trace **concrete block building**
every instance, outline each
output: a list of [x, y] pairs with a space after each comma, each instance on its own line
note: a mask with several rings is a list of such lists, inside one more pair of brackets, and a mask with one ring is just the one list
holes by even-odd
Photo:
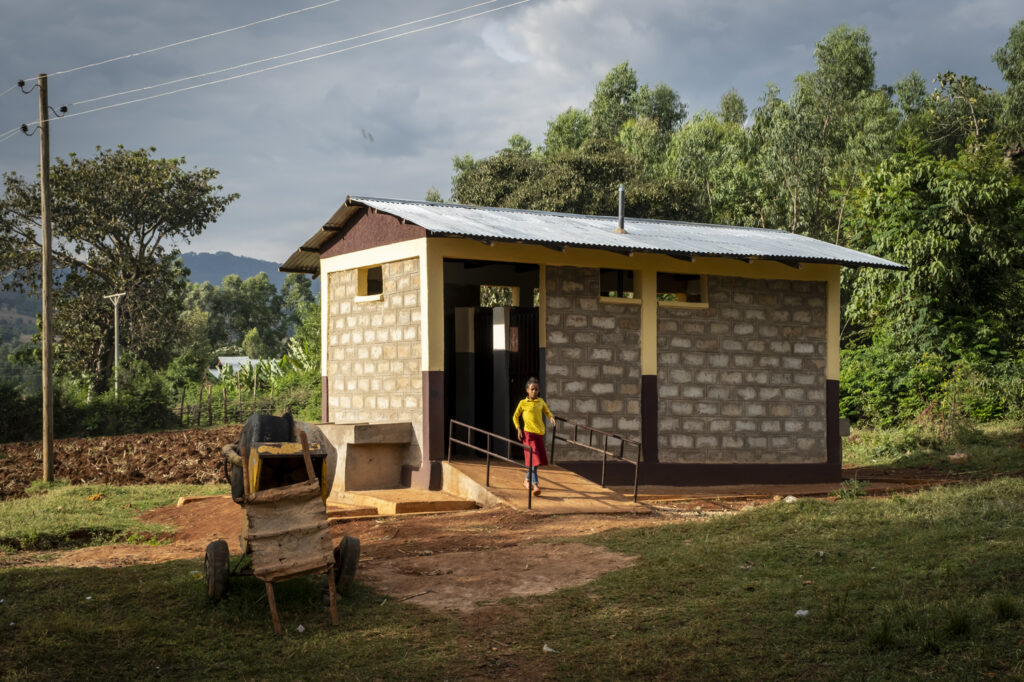
[[[784, 231], [356, 197], [349, 197], [321, 228], [283, 263], [282, 270], [322, 276], [322, 420], [333, 425], [409, 423], [398, 460], [404, 485], [440, 488], [448, 425], [451, 418], [507, 435], [511, 413], [529, 375], [541, 378], [542, 392], [555, 415], [642, 442], [641, 482], [671, 484], [828, 481], [840, 479], [839, 391], [840, 267], [904, 268], [891, 261]], [[557, 463], [589, 476], [595, 472], [593, 455], [584, 450], [560, 449]], [[500, 294], [502, 305], [487, 304], [488, 292]]]

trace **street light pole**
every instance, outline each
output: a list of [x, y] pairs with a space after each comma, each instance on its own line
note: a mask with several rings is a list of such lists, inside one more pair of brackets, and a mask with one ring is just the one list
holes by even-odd
[[114, 385], [115, 399], [117, 398], [118, 392], [119, 351], [119, 303], [126, 293], [123, 292], [105, 296], [104, 298], [112, 301], [114, 308]]

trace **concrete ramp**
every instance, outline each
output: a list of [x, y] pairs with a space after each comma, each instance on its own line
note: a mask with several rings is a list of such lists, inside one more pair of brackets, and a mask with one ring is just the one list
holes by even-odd
[[[631, 499], [556, 465], [539, 468], [541, 495], [532, 497], [532, 510], [537, 513], [550, 514], [608, 513], [651, 513], [647, 507], [633, 503]], [[457, 497], [474, 500], [483, 507], [504, 504], [518, 510], [527, 510], [527, 491], [524, 487], [525, 469], [499, 460], [491, 459], [490, 486], [486, 485], [486, 462], [481, 460], [443, 462], [445, 491]]]

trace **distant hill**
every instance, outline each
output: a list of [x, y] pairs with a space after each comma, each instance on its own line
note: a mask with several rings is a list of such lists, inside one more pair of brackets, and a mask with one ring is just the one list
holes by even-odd
[[193, 252], [183, 253], [181, 257], [185, 266], [190, 270], [189, 280], [196, 283], [209, 282], [218, 287], [226, 275], [235, 274], [244, 279], [257, 275], [261, 272], [265, 272], [273, 284], [280, 289], [287, 274], [278, 271], [279, 263], [254, 258], [235, 255], [228, 252], [220, 251], [215, 253], [199, 253]]

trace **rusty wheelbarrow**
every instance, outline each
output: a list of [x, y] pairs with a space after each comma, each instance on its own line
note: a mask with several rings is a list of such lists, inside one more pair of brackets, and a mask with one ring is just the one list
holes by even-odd
[[[316, 458], [322, 469], [323, 457], [318, 448], [312, 453], [306, 434], [299, 431], [300, 442], [257, 442], [251, 450], [243, 442], [239, 460], [244, 487], [241, 503], [246, 512], [240, 540], [244, 552], [232, 570], [227, 543], [223, 540], [214, 541], [207, 546], [204, 568], [208, 596], [217, 602], [226, 592], [230, 575], [253, 575], [264, 582], [275, 632], [281, 634], [281, 628], [273, 587], [274, 583], [310, 574], [327, 573], [331, 624], [338, 625], [336, 596], [350, 585], [355, 573], [360, 551], [358, 538], [346, 536], [337, 547], [333, 548], [324, 499], [325, 493], [323, 479], [317, 477], [313, 462]], [[280, 472], [285, 471], [292, 478], [296, 477], [295, 463], [300, 456], [306, 480], [282, 485]], [[277, 468], [275, 487], [265, 487]]]

